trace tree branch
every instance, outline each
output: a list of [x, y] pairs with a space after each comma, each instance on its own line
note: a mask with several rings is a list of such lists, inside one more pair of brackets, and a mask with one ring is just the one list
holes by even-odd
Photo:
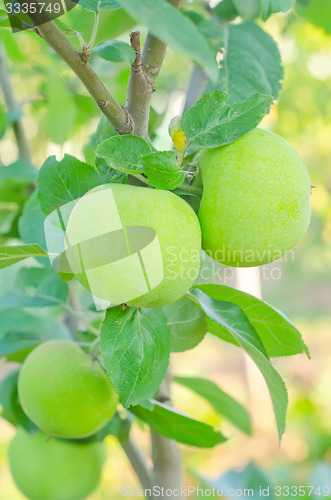
[[133, 133], [144, 138], [146, 140], [148, 140], [148, 130], [150, 94], [154, 91], [153, 86], [148, 79], [142, 69], [140, 39], [140, 34], [139, 30], [134, 32], [130, 33], [130, 43], [136, 54], [135, 60], [131, 66], [131, 70], [128, 83], [126, 106], [133, 120]]
[[[158, 39], [149, 32], [146, 38], [139, 63], [141, 66], [139, 75], [135, 74], [138, 70], [135, 66], [136, 60], [131, 67], [131, 72], [128, 84], [127, 101], [126, 106], [133, 119], [134, 124], [133, 133], [142, 137], [148, 140], [148, 131], [149, 115], [151, 98], [156, 86], [159, 74], [166, 52], [166, 44]], [[177, 8], [180, 6], [181, 0], [169, 0], [169, 2]], [[136, 42], [131, 39], [131, 44]], [[140, 51], [140, 42], [139, 44], [139, 53]]]
[[[162, 436], [151, 430], [152, 444], [152, 456], [154, 467], [155, 480], [157, 485], [173, 491], [177, 489], [181, 490], [182, 480], [182, 462], [180, 452], [177, 443]], [[157, 396], [156, 399], [161, 402], [171, 406], [172, 404], [170, 390], [170, 385], [171, 375], [169, 370], [166, 376], [162, 383]], [[167, 496], [171, 500], [175, 500], [179, 496]]]
[[111, 95], [94, 71], [84, 56], [76, 50], [73, 46], [52, 21], [45, 22], [45, 14], [29, 14], [34, 23], [38, 26], [38, 33], [59, 56], [65, 61], [78, 77], [84, 85], [102, 112], [117, 131], [121, 134], [127, 134], [132, 132], [132, 120], [127, 110], [119, 105]]
[[[0, 44], [0, 86], [3, 92], [5, 102], [7, 109], [7, 111], [14, 114], [21, 111], [21, 108], [17, 102], [14, 95], [10, 79], [9, 70], [6, 63], [6, 59], [5, 52], [4, 48]], [[20, 158], [30, 162], [31, 159], [30, 148], [27, 140], [21, 118], [18, 117], [13, 120], [13, 128], [16, 139], [17, 144]]]
[[149, 499], [153, 499], [153, 494], [152, 492], [154, 484], [153, 477], [153, 471], [148, 468], [145, 458], [139, 449], [131, 438], [129, 437], [127, 441], [121, 442], [122, 447], [130, 462], [139, 479], [141, 484], [145, 490], [151, 490], [150, 496], [147, 491], [146, 497]]

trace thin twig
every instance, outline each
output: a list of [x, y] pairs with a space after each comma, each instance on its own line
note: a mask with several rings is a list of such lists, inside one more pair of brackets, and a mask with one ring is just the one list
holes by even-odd
[[95, 12], [95, 16], [93, 29], [92, 33], [91, 38], [87, 46], [87, 49], [92, 49], [95, 43], [98, 31], [100, 16], [100, 12], [101, 12], [99, 8], [100, 6], [101, 0], [99, 0], [98, 5], [97, 12]]
[[117, 131], [121, 134], [127, 134], [132, 132], [132, 121], [130, 116], [126, 109], [122, 108], [111, 95], [94, 71], [84, 56], [76, 50], [73, 46], [52, 21], [45, 22], [45, 13], [40, 14], [29, 14], [32, 19], [38, 27], [38, 31], [41, 36], [50, 46], [69, 66], [75, 73], [84, 85], [102, 112]]
[[[121, 442], [122, 447], [130, 462], [139, 479], [141, 484], [146, 492], [146, 497], [152, 500], [153, 496], [152, 490], [154, 485], [153, 475], [153, 471], [148, 468], [145, 458], [139, 449], [134, 442], [130, 436], [125, 442]], [[149, 489], [151, 492], [149, 495]]]
[[22, 121], [20, 116], [21, 107], [16, 101], [10, 79], [9, 71], [6, 62], [5, 49], [0, 45], [0, 87], [1, 87], [8, 112], [12, 113], [14, 116], [17, 112], [17, 116], [12, 123], [15, 135], [19, 153], [19, 157], [27, 161], [31, 160], [30, 148], [26, 137]]

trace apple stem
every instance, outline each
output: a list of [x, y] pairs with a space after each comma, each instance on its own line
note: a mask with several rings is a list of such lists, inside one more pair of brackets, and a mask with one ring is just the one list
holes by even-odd
[[187, 192], [191, 194], [194, 194], [198, 196], [201, 196], [203, 192], [203, 188], [200, 188], [192, 186], [188, 184], [183, 184], [178, 188], [180, 189]]
[[147, 178], [140, 174], [133, 176], [135, 177], [142, 182], [148, 186], [150, 186], [150, 183], [149, 183]]
[[94, 22], [93, 29], [92, 33], [91, 38], [87, 46], [87, 50], [91, 50], [93, 47], [95, 43], [98, 31], [100, 16], [100, 6], [101, 0], [99, 0], [97, 10], [95, 13], [95, 17]]

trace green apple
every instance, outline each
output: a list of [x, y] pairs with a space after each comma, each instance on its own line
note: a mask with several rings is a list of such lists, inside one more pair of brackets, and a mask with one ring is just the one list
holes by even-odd
[[148, 308], [160, 307], [174, 302], [184, 295], [194, 282], [199, 272], [201, 244], [201, 231], [197, 216], [188, 204], [170, 191], [160, 190], [120, 184], [108, 184], [93, 189], [84, 195], [76, 204], [69, 218], [66, 230], [66, 255], [71, 269], [83, 285], [96, 297], [115, 304], [125, 303], [132, 306]]
[[310, 204], [311, 181], [305, 165], [299, 155], [287, 141], [273, 133], [260, 129], [255, 129], [229, 145], [203, 151], [200, 157], [199, 164], [201, 169], [204, 189], [198, 216], [201, 224], [203, 239], [203, 248], [210, 257], [224, 265], [243, 267], [258, 266], [278, 259], [297, 244], [308, 228], [311, 213]]
[[97, 486], [100, 480], [105, 454], [103, 442], [75, 442], [51, 438], [40, 432], [31, 435], [21, 428], [19, 428], [9, 447], [9, 462], [11, 471], [16, 484], [23, 494], [31, 500], [84, 500]]
[[56, 339], [42, 344], [33, 350], [26, 359], [21, 368], [18, 381], [18, 391], [20, 403], [28, 417], [42, 430], [48, 435], [76, 439], [85, 437], [95, 433], [99, 430], [112, 418], [115, 413], [119, 398], [108, 377], [98, 362], [82, 351], [76, 343], [66, 340]]

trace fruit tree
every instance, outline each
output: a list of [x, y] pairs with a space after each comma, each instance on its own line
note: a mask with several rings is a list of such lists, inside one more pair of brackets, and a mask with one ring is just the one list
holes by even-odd
[[[154, 487], [162, 487], [168, 490], [167, 498], [177, 498], [182, 484], [180, 444], [208, 449], [220, 445], [231, 437], [193, 415], [182, 414], [172, 405], [171, 386], [177, 383], [208, 401], [223, 418], [247, 435], [254, 433], [248, 409], [207, 377], [199, 378], [192, 367], [192, 378], [176, 376], [170, 369], [171, 355], [195, 348], [209, 334], [235, 346], [252, 359], [264, 378], [272, 401], [279, 438], [284, 434], [288, 399], [285, 383], [270, 358], [309, 352], [298, 330], [277, 308], [248, 293], [225, 285], [221, 279], [202, 273], [214, 263], [235, 268], [262, 266], [281, 258], [305, 236], [310, 220], [311, 179], [303, 160], [287, 140], [268, 130], [275, 114], [284, 75], [279, 50], [264, 23], [275, 15], [283, 16], [292, 9], [295, 0], [225, 0], [217, 1], [145, 0], [67, 0], [65, 15], [53, 0], [46, 4], [19, 1], [5, 4], [0, 12], [0, 87], [4, 96], [0, 104], [0, 139], [13, 131], [17, 146], [17, 157], [0, 169], [0, 197], [5, 210], [0, 250], [0, 268], [15, 267], [15, 283], [0, 300], [0, 354], [11, 368], [0, 384], [1, 415], [18, 429], [9, 449], [9, 465], [18, 488], [31, 500], [77, 500], [86, 498], [98, 485], [104, 460], [104, 441], [107, 435], [115, 436], [132, 464], [147, 498], [156, 498]], [[8, 70], [10, 57], [25, 70], [24, 82], [32, 89], [28, 107], [22, 108], [15, 88], [23, 84]], [[135, 442], [133, 422], [138, 422], [151, 435], [151, 458], [145, 457]], [[173, 100], [167, 101], [166, 92], [172, 92]], [[162, 66], [168, 70], [163, 81]]]

